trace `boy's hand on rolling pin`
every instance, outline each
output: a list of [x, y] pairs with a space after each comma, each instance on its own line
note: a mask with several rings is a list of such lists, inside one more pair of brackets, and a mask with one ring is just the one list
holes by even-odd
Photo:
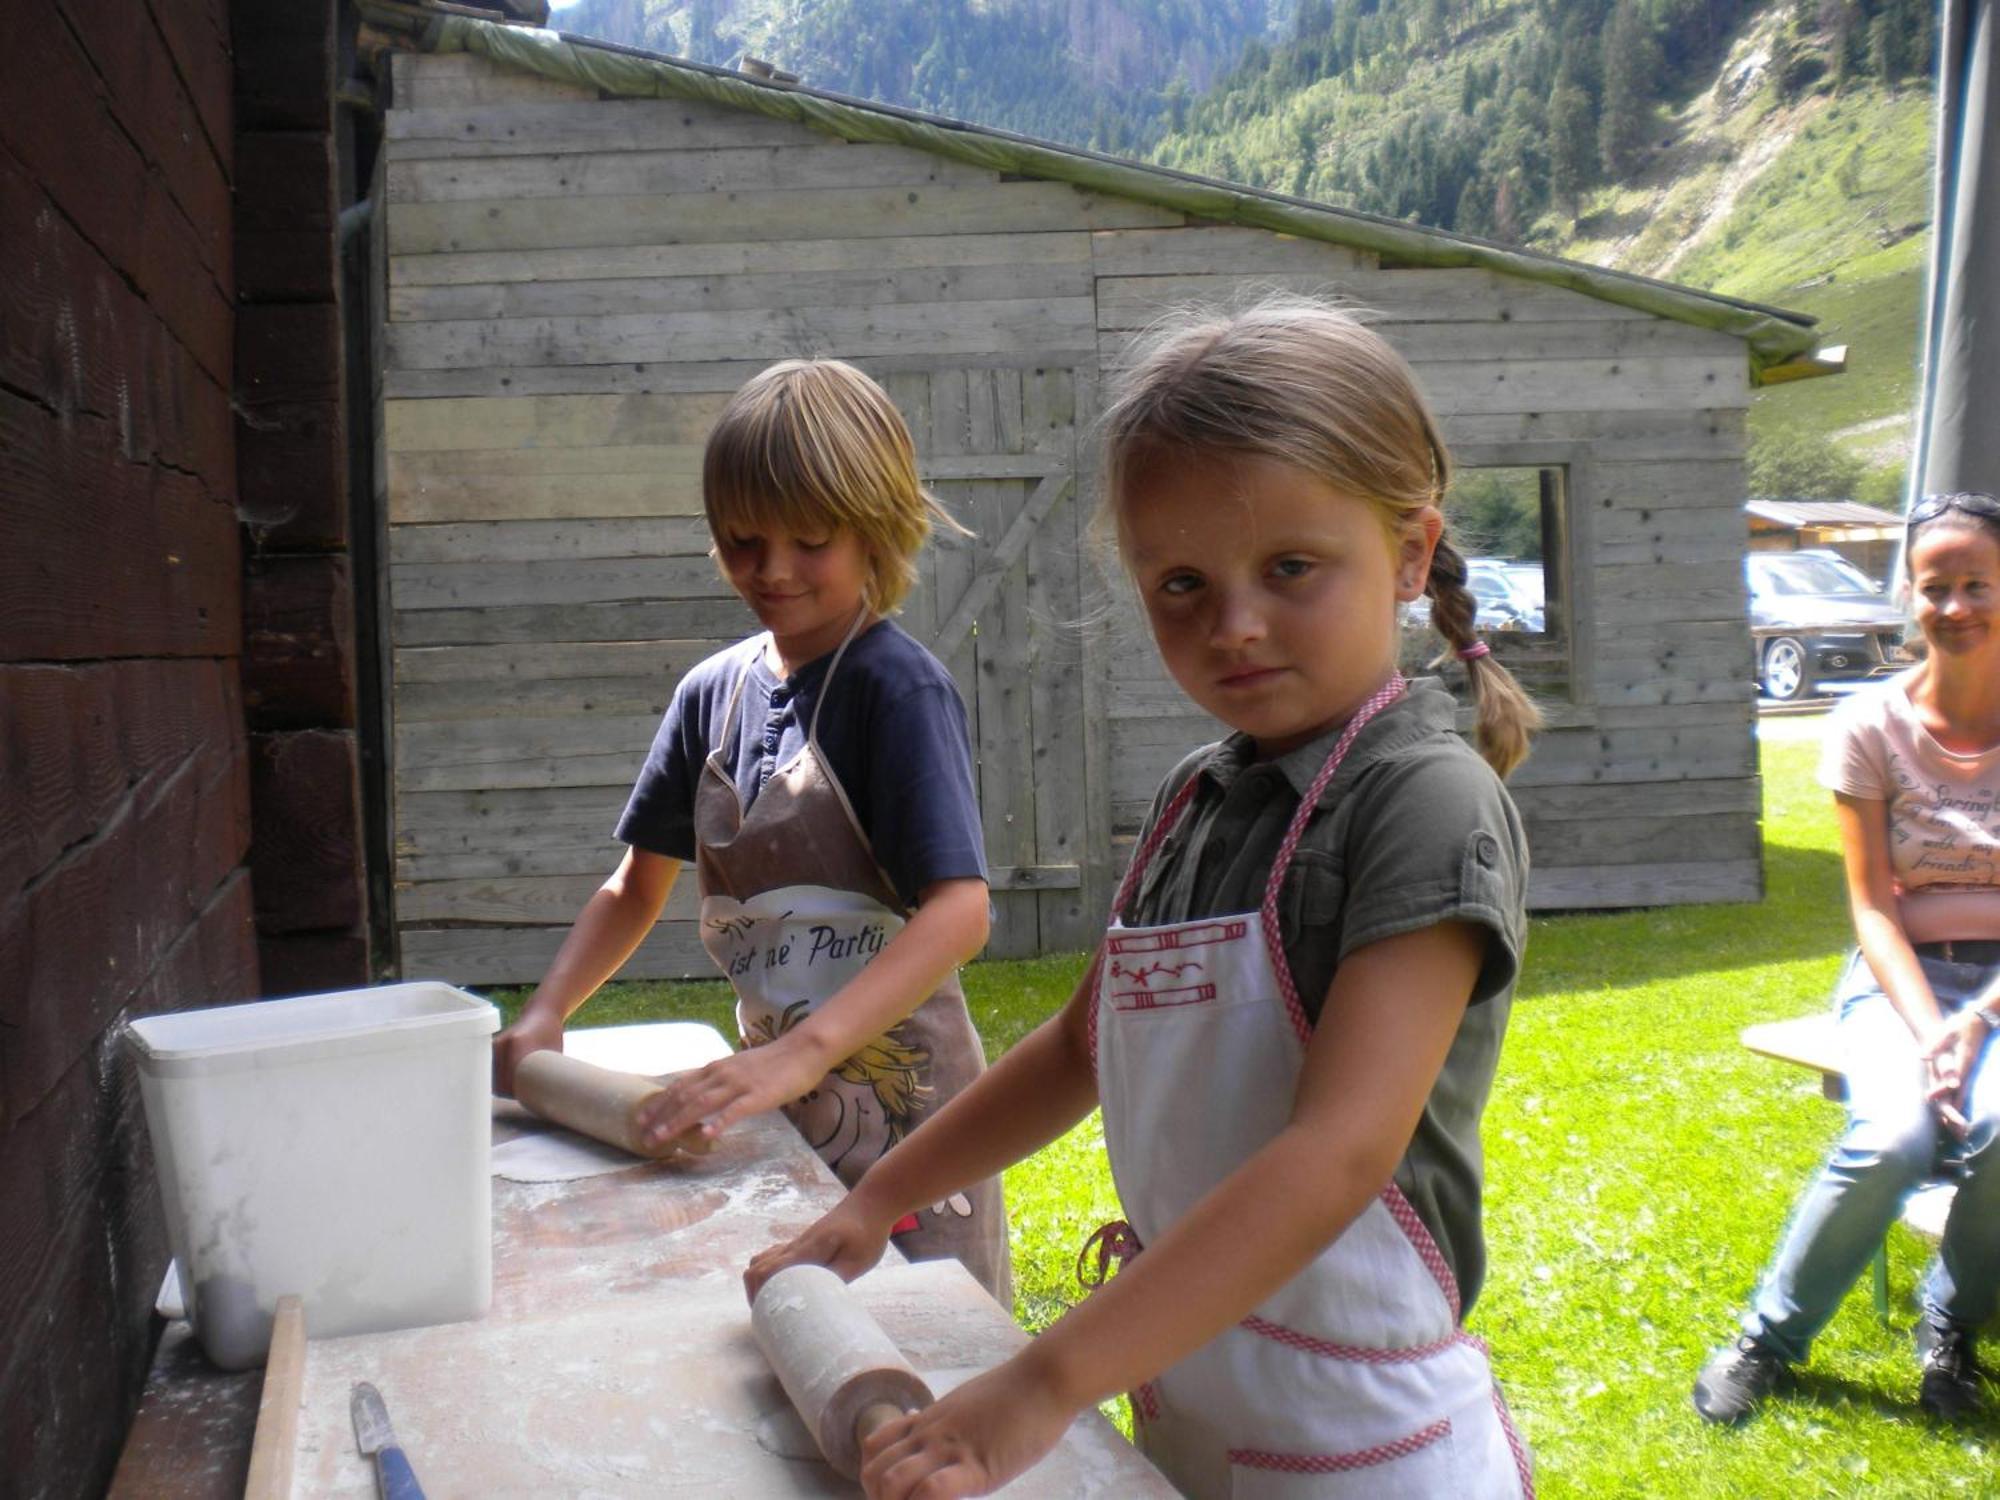
[[1032, 1369], [1031, 1350], [967, 1382], [929, 1407], [884, 1425], [864, 1440], [862, 1478], [868, 1500], [953, 1500], [958, 1497], [987, 1495], [1027, 1470], [1056, 1446], [1076, 1415]]
[[675, 1077], [643, 1108], [638, 1118], [641, 1130], [656, 1146], [699, 1126], [702, 1137], [711, 1140], [740, 1119], [796, 1100], [812, 1090], [823, 1075], [823, 1069], [800, 1048], [787, 1046], [782, 1040], [751, 1048]]
[[560, 1017], [544, 1017], [524, 1012], [512, 1025], [495, 1034], [492, 1043], [492, 1090], [497, 1095], [512, 1097], [514, 1093], [514, 1077], [521, 1060], [534, 1051], [543, 1050], [562, 1051], [563, 1023]]
[[892, 1221], [870, 1214], [858, 1199], [859, 1187], [825, 1215], [793, 1239], [755, 1254], [743, 1274], [746, 1293], [751, 1302], [769, 1278], [790, 1265], [806, 1263], [825, 1266], [846, 1281], [852, 1281], [878, 1263], [888, 1243]]

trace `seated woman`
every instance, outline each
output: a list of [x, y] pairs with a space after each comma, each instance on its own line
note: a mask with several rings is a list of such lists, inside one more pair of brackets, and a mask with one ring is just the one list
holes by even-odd
[[1929, 650], [1921, 665], [1849, 697], [1833, 714], [1819, 775], [1835, 796], [1856, 944], [1835, 994], [1848, 1088], [1848, 1126], [1823, 1170], [1801, 1199], [1736, 1341], [1711, 1357], [1694, 1386], [1694, 1406], [1710, 1422], [1740, 1422], [1799, 1360], [1882, 1241], [1906, 1197], [1947, 1153], [1963, 1167], [1936, 1263], [1923, 1286], [1916, 1334], [1922, 1408], [1946, 1419], [1970, 1415], [1982, 1401], [1973, 1333], [1994, 1312], [2000, 1273], [2000, 1050], [1987, 1045], [2000, 1020], [2000, 500], [1982, 493], [1928, 496], [1911, 511], [1906, 551], [1915, 618]]

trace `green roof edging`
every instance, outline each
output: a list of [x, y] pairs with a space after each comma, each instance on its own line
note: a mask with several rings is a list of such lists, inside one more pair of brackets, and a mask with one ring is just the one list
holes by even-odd
[[761, 82], [735, 73], [542, 30], [441, 13], [432, 17], [423, 39], [430, 51], [475, 53], [513, 67], [621, 97], [696, 99], [808, 125], [853, 141], [903, 145], [995, 170], [1023, 173], [1175, 209], [1204, 219], [1253, 227], [1368, 250], [1408, 264], [1441, 268], [1476, 267], [1567, 289], [1664, 318], [1737, 336], [1748, 346], [1755, 385], [1769, 368], [1810, 352], [1817, 342], [1809, 317], [1647, 278], [1506, 247], [1417, 226], [977, 126], [785, 84]]

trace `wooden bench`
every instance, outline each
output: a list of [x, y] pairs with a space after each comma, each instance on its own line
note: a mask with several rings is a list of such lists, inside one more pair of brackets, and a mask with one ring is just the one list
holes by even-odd
[[[1836, 1018], [1830, 1014], [1816, 1014], [1791, 1020], [1754, 1024], [1741, 1031], [1740, 1041], [1754, 1053], [1820, 1071], [1822, 1094], [1830, 1100], [1844, 1101], [1846, 1094], [1844, 1070], [1840, 1060]], [[1935, 1176], [1908, 1196], [1901, 1212], [1902, 1222], [1933, 1241], [1941, 1238], [1955, 1190], [1952, 1182]], [[1878, 1247], [1873, 1262], [1873, 1294], [1876, 1311], [1883, 1322], [1888, 1322], [1887, 1243]]]

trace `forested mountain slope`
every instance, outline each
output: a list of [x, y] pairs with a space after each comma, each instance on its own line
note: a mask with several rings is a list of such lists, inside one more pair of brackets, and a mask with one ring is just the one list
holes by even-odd
[[799, 74], [806, 83], [1677, 281], [1820, 315], [1828, 342], [1849, 346], [1849, 374], [1761, 393], [1753, 410], [1752, 487], [1761, 493], [1895, 499], [1906, 442], [1927, 223], [1933, 14], [1926, 0], [1141, 0], [586, 0], [556, 13], [559, 28], [724, 65], [748, 52]]
[[562, 29], [725, 66], [746, 52], [793, 72], [817, 88], [878, 100], [1069, 143], [1140, 155], [1158, 134], [1172, 100], [1185, 101], [1235, 64], [1248, 42], [1266, 36], [1293, 0], [586, 0], [555, 13], [553, 24]]

